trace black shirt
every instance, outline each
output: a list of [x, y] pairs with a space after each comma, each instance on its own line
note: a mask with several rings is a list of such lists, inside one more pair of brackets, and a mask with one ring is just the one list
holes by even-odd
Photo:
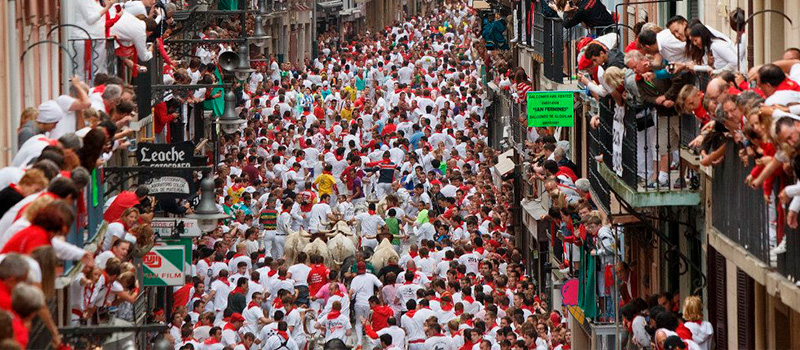
[[0, 190], [0, 216], [4, 215], [9, 209], [22, 200], [24, 196], [16, 190], [10, 186], [6, 186], [3, 190]]
[[610, 26], [614, 24], [614, 18], [601, 1], [597, 0], [580, 0], [577, 5], [579, 9], [571, 16], [565, 15], [563, 26], [566, 29], [571, 28], [579, 24], [584, 23], [591, 28]]

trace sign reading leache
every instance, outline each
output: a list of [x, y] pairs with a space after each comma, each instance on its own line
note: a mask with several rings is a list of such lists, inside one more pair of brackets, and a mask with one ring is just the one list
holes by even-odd
[[537, 91], [527, 93], [527, 105], [528, 127], [572, 127], [574, 124], [574, 92], [570, 91]]
[[151, 251], [144, 255], [142, 259], [143, 267], [143, 286], [179, 286], [185, 283], [184, 271], [185, 251], [185, 246], [154, 246]]
[[140, 143], [136, 153], [137, 161], [140, 166], [155, 167], [190, 167], [193, 159], [194, 144], [188, 140], [183, 142], [162, 144], [150, 143]]

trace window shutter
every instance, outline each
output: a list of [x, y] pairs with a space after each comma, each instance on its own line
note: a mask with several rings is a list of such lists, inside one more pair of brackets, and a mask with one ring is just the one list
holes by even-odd
[[726, 262], [725, 258], [709, 245], [708, 250], [708, 276], [709, 284], [708, 288], [709, 308], [709, 318], [714, 328], [714, 341], [717, 350], [728, 350], [727, 319], [726, 267]]
[[737, 305], [737, 328], [738, 332], [737, 336], [739, 349], [755, 349], [754, 318], [754, 284], [753, 279], [742, 270], [737, 268], [737, 280], [736, 287], [738, 304]]

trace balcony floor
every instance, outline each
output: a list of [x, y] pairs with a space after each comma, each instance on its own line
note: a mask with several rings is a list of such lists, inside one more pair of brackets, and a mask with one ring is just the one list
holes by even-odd
[[[688, 189], [675, 189], [663, 187], [655, 189], [647, 188], [643, 181], [638, 184], [636, 189], [632, 188], [619, 177], [604, 163], [598, 163], [598, 170], [600, 174], [618, 196], [635, 208], [666, 206], [694, 206], [699, 205], [701, 201], [699, 191]], [[671, 179], [670, 184], [674, 184], [678, 180], [679, 176], [678, 171], [671, 171], [670, 174]]]

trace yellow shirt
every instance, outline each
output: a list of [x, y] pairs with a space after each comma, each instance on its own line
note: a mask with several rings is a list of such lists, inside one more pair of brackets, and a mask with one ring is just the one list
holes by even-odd
[[352, 110], [348, 108], [343, 108], [340, 112], [340, 116], [344, 119], [349, 122], [351, 120], [352, 116]]
[[317, 185], [318, 191], [320, 196], [324, 194], [333, 195], [334, 186], [336, 185], [336, 181], [332, 175], [323, 173], [314, 180], [313, 184]]

